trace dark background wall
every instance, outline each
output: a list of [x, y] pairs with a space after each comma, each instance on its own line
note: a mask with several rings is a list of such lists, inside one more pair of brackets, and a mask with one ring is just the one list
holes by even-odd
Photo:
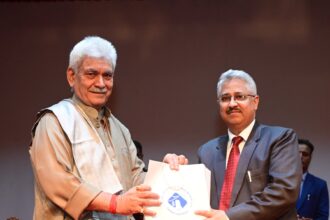
[[0, 3], [0, 43], [1, 77], [0, 92], [1, 98], [0, 181], [0, 220], [13, 215], [25, 220], [31, 219], [33, 208], [33, 177], [28, 154], [31, 127], [37, 111], [71, 95], [65, 77], [69, 53], [73, 45], [87, 35], [99, 35], [112, 41], [117, 48], [119, 56], [115, 79], [115, 90], [109, 105], [115, 115], [130, 129], [132, 136], [143, 144], [146, 159], [161, 160], [166, 152], [182, 153], [188, 156], [192, 164], [196, 162], [196, 149], [209, 139], [226, 132], [225, 126], [218, 117], [215, 86], [220, 73], [230, 68], [245, 70], [253, 75], [258, 85], [261, 102], [257, 117], [260, 122], [294, 128], [300, 137], [309, 138], [316, 146], [311, 171], [329, 181], [329, 136], [330, 124], [329, 55], [330, 48], [329, 1], [299, 0], [255, 1], [196, 0], [156, 1], [114, 1], [68, 2], [12, 2]]

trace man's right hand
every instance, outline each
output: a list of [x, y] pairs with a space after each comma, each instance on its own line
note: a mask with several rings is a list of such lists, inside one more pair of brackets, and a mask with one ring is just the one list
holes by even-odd
[[178, 155], [173, 153], [169, 153], [165, 155], [163, 159], [163, 162], [169, 164], [170, 168], [173, 170], [179, 170], [179, 165], [187, 165], [189, 162], [187, 158], [183, 155]]
[[161, 202], [159, 200], [159, 195], [155, 193], [151, 192], [151, 187], [146, 185], [140, 185], [130, 189], [130, 190], [123, 194], [118, 196], [117, 201], [117, 205], [116, 212], [117, 214], [126, 215], [130, 215], [134, 213], [142, 213], [145, 215], [154, 216], [157, 214], [149, 209], [145, 208], [145, 206], [160, 206]]

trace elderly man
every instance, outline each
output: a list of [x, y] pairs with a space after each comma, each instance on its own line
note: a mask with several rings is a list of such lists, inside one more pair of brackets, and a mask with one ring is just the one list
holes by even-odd
[[296, 135], [293, 130], [281, 127], [275, 127], [259, 124], [255, 119], [259, 101], [256, 85], [251, 76], [244, 71], [234, 70], [229, 70], [220, 76], [217, 86], [217, 92], [220, 111], [220, 115], [228, 128], [228, 134], [214, 139], [201, 146], [198, 153], [200, 161], [206, 165], [211, 171], [211, 208], [220, 210], [202, 210], [195, 212], [209, 219], [218, 220], [292, 220], [297, 218], [295, 203], [298, 196], [301, 176], [301, 165], [299, 159], [298, 145]]
[[[132, 219], [131, 214], [139, 212], [149, 216], [156, 214], [143, 206], [160, 206], [159, 196], [151, 191], [150, 186], [140, 185], [143, 181], [145, 174], [143, 170], [144, 164], [136, 155], [136, 149], [131, 138], [129, 131], [105, 106], [112, 92], [117, 55], [115, 49], [111, 43], [99, 37], [87, 37], [74, 46], [70, 54], [69, 66], [67, 70], [67, 80], [74, 93], [72, 99], [65, 99], [54, 105], [39, 112], [36, 122], [32, 130], [32, 144], [30, 148], [30, 154], [35, 176], [35, 205], [34, 220], [79, 219], [118, 219], [122, 220]], [[164, 162], [168, 162], [173, 169], [178, 169], [178, 164], [187, 164], [187, 159], [183, 156], [177, 156], [173, 154], [167, 154], [164, 158]]]

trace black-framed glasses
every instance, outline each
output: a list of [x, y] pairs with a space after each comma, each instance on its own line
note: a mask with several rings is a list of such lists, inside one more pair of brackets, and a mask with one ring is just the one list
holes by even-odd
[[249, 96], [250, 97], [251, 97], [255, 98], [256, 96], [257, 95], [245, 94], [235, 94], [234, 96], [228, 95], [223, 95], [219, 97], [218, 101], [222, 103], [229, 103], [232, 99], [233, 98], [235, 102], [243, 102], [247, 100]]

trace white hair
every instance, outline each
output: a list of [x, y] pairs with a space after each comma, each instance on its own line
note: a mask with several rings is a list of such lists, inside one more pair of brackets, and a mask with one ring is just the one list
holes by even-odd
[[220, 75], [217, 85], [217, 94], [218, 98], [219, 98], [221, 94], [220, 93], [222, 89], [223, 84], [228, 81], [232, 79], [238, 79], [242, 80], [246, 82], [249, 89], [252, 93], [255, 93], [252, 95], [257, 95], [257, 89], [256, 84], [252, 77], [247, 73], [241, 70], [236, 70], [230, 69]]
[[113, 70], [115, 69], [117, 58], [117, 54], [116, 50], [112, 44], [112, 43], [100, 37], [96, 36], [88, 36], [76, 44], [73, 48], [70, 53], [69, 64], [69, 68], [72, 68], [76, 73], [82, 61], [86, 56], [90, 57], [99, 58], [103, 58], [107, 60], [108, 62], [112, 64]]

